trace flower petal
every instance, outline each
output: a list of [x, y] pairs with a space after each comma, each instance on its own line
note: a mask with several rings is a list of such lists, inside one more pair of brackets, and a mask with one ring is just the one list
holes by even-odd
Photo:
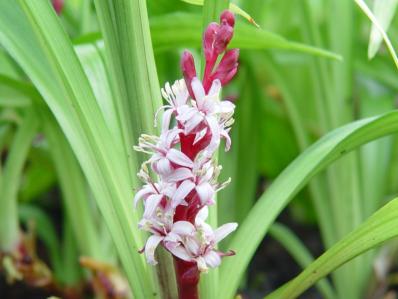
[[155, 194], [148, 197], [145, 202], [145, 209], [143, 217], [146, 218], [151, 218], [155, 212], [159, 204], [163, 197], [164, 196], [159, 194]]
[[176, 119], [181, 122], [184, 122], [188, 120], [196, 113], [197, 113], [197, 109], [192, 107], [189, 107], [188, 105], [184, 105], [177, 108], [177, 114]]
[[173, 195], [171, 199], [171, 204], [172, 208], [175, 208], [183, 202], [188, 194], [194, 189], [195, 185], [192, 181], [188, 180], [186, 180], [182, 182]]
[[197, 134], [196, 132], [195, 138], [193, 144], [194, 145], [205, 137], [207, 132], [207, 128], [204, 128], [204, 129], [200, 131]]
[[198, 226], [202, 223], [207, 219], [209, 214], [208, 208], [209, 207], [205, 206], [197, 213], [195, 220], [195, 225]]
[[227, 100], [219, 102], [218, 108], [218, 112], [221, 113], [226, 114], [233, 113], [235, 108], [235, 105], [230, 101]]
[[181, 236], [173, 232], [171, 232], [167, 234], [167, 235], [164, 239], [163, 243], [166, 249], [170, 250], [169, 251], [179, 246], [182, 241]]
[[218, 253], [212, 250], [204, 256], [205, 261], [208, 266], [212, 268], [214, 268], [218, 267], [221, 263], [221, 258]]
[[208, 270], [207, 263], [206, 265], [206, 260], [201, 256], [200, 256], [196, 258], [197, 265], [200, 272], [205, 272], [205, 274]]
[[148, 185], [146, 185], [136, 193], [134, 197], [134, 206], [136, 207], [139, 200], [141, 199], [145, 199], [147, 196], [148, 195], [154, 192], [154, 190]]
[[182, 167], [175, 169], [175, 170], [165, 177], [163, 178], [168, 182], [176, 182], [185, 180], [193, 177], [193, 174], [191, 170], [187, 168], [183, 167]]
[[212, 134], [210, 142], [208, 146], [205, 151], [207, 156], [211, 156], [218, 147], [220, 143], [220, 127], [218, 122], [216, 118], [212, 116], [211, 116], [206, 117], [206, 118], [211, 134]]
[[202, 106], [205, 95], [205, 91], [203, 87], [202, 82], [196, 77], [195, 76], [192, 80], [191, 85], [198, 107], [200, 107]]
[[220, 93], [222, 85], [221, 86], [221, 81], [219, 79], [215, 79], [217, 80], [214, 80], [208, 93], [210, 95], [218, 95]]
[[193, 259], [189, 254], [186, 249], [182, 246], [178, 246], [174, 248], [171, 248], [169, 251], [175, 256], [185, 261], [189, 261], [187, 262], [193, 261]]
[[193, 130], [199, 126], [199, 125], [204, 119], [203, 115], [198, 112], [192, 116], [189, 120], [184, 123], [184, 133], [187, 135], [193, 131]]
[[162, 132], [164, 132], [168, 130], [170, 125], [171, 119], [171, 117], [173, 113], [173, 109], [168, 109], [163, 113], [162, 128]]
[[158, 264], [157, 263], [154, 256], [156, 248], [163, 239], [163, 236], [153, 235], [148, 238], [148, 239], [145, 246], [145, 255], [148, 263], [154, 265]]
[[181, 236], [188, 236], [194, 234], [194, 233], [196, 230], [192, 223], [191, 223], [187, 221], [178, 221], [174, 223], [172, 228], [172, 232]]
[[207, 182], [205, 182], [201, 184], [196, 186], [196, 192], [197, 192], [199, 197], [202, 204], [203, 205], [209, 205], [214, 204], [214, 199], [213, 201], [214, 192], [215, 194], [213, 187]]
[[226, 130], [222, 130], [220, 134], [221, 136], [225, 138], [225, 150], [226, 152], [230, 150], [231, 144], [231, 139], [229, 135], [230, 128], [229, 130], [229, 128]]
[[200, 254], [200, 247], [199, 240], [194, 239], [196, 238], [189, 237], [185, 239], [184, 245], [187, 251], [191, 253], [194, 256], [196, 256]]
[[173, 170], [172, 166], [170, 162], [167, 158], [162, 157], [159, 160], [152, 163], [152, 169], [157, 173], [163, 176], [166, 176], [170, 174]]
[[189, 94], [186, 84], [184, 79], [176, 80], [172, 87], [173, 92], [175, 95], [176, 96], [175, 101], [175, 106], [177, 107], [186, 104]]
[[191, 159], [183, 153], [180, 151], [176, 149], [170, 149], [167, 154], [166, 157], [168, 159], [172, 162], [176, 164], [181, 166], [186, 167], [192, 168], [193, 167], [193, 163]]
[[214, 230], [215, 240], [216, 243], [220, 242], [223, 239], [232, 232], [235, 231], [238, 225], [237, 223], [227, 223]]

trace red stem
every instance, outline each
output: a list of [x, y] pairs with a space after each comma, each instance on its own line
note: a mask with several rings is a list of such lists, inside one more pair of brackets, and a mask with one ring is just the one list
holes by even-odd
[[196, 263], [188, 262], [182, 260], [174, 256], [174, 262], [176, 273], [176, 278], [178, 287], [179, 299], [199, 299], [198, 285], [200, 277], [200, 274], [198, 269]]

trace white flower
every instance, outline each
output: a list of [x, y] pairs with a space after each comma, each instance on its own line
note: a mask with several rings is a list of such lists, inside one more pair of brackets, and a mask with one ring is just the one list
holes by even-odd
[[[161, 89], [161, 93], [163, 98], [168, 102], [168, 105], [164, 105], [158, 110], [165, 109], [163, 116], [162, 125], [162, 132], [168, 130], [170, 125], [171, 117], [177, 111], [178, 107], [185, 105], [188, 99], [189, 95], [184, 79], [181, 79], [174, 82], [172, 86], [167, 82], [164, 88]], [[157, 112], [155, 116], [155, 125], [157, 121], [157, 116], [158, 112]]]
[[221, 170], [221, 166], [216, 166], [214, 161], [209, 159], [204, 156], [199, 156], [194, 162], [193, 170], [192, 171], [193, 177], [186, 180], [182, 183], [188, 182], [192, 182], [191, 184], [187, 184], [183, 187], [187, 189], [186, 191], [188, 195], [190, 191], [195, 190], [200, 200], [201, 206], [208, 205], [212, 205], [215, 203], [214, 200], [215, 193], [226, 187], [229, 183], [230, 179], [220, 185], [217, 181], [218, 177]]
[[223, 253], [214, 249], [218, 243], [237, 228], [237, 223], [231, 223], [225, 224], [213, 231], [213, 230], [205, 221], [208, 215], [208, 211], [207, 207], [203, 207], [199, 212], [195, 220], [195, 225], [186, 221], [179, 221], [174, 224], [169, 234], [163, 239], [164, 245], [172, 254], [181, 259], [188, 262], [196, 262], [199, 270], [205, 273], [210, 268], [216, 268], [221, 262], [221, 256], [230, 255], [234, 253]]
[[235, 105], [228, 101], [220, 101], [221, 83], [218, 79], [214, 80], [207, 96], [201, 81], [195, 77], [192, 81], [191, 85], [195, 96], [196, 101], [193, 102], [193, 106], [182, 105], [177, 108], [177, 114], [176, 118], [183, 126], [184, 134], [186, 135], [194, 133], [196, 134], [194, 144], [202, 139], [206, 134], [208, 130], [211, 134], [211, 139], [209, 144], [205, 150], [207, 155], [211, 156], [218, 147], [220, 142], [220, 138], [223, 137], [227, 139], [226, 149], [228, 150], [230, 146], [229, 130], [228, 128], [233, 122], [232, 116], [234, 111]]
[[[171, 86], [167, 83], [162, 91], [162, 95], [168, 104], [161, 108], [166, 110], [163, 115], [162, 126], [162, 132], [160, 136], [142, 135], [139, 139], [139, 145], [134, 149], [152, 155], [148, 160], [144, 162], [138, 175], [144, 183], [143, 187], [137, 192], [134, 198], [135, 207], [141, 199], [144, 204], [144, 214], [138, 225], [140, 229], [151, 233], [143, 249], [148, 263], [156, 265], [155, 250], [161, 244], [176, 257], [183, 260], [196, 263], [200, 271], [206, 271], [219, 265], [222, 257], [233, 253], [223, 253], [216, 250], [216, 244], [237, 228], [237, 223], [228, 223], [214, 230], [205, 221], [208, 214], [207, 206], [214, 204], [214, 197], [215, 193], [226, 186], [230, 181], [220, 184], [217, 181], [221, 168], [210, 158], [220, 143], [220, 138], [226, 138], [226, 151], [231, 145], [229, 134], [230, 126], [233, 122], [234, 105], [227, 101], [220, 101], [221, 84], [219, 80], [214, 80], [207, 96], [202, 84], [197, 78], [193, 78], [191, 85], [195, 99], [188, 101], [189, 93], [185, 84], [184, 80], [178, 80]], [[184, 145], [180, 145], [182, 137], [194, 134], [193, 145], [202, 140], [204, 141], [200, 151], [195, 153], [192, 159], [179, 148], [183, 147], [191, 155]], [[174, 222], [174, 219], [185, 219], [175, 212], [179, 213], [178, 206], [183, 206], [195, 212], [200, 209], [196, 216], [194, 224], [187, 221], [180, 221]], [[170, 129], [171, 118], [173, 114], [177, 122], [175, 126]], [[151, 169], [158, 176], [150, 176], [147, 164], [151, 164]]]
[[172, 166], [179, 166], [191, 168], [193, 167], [193, 163], [191, 159], [179, 150], [175, 149], [174, 147], [179, 141], [179, 136], [180, 130], [176, 128], [162, 132], [160, 137], [148, 135], [143, 134], [139, 139], [139, 146], [133, 147], [138, 151], [144, 152], [152, 155], [148, 162], [150, 162], [153, 170], [157, 173], [162, 176], [167, 176], [172, 174], [176, 167]]

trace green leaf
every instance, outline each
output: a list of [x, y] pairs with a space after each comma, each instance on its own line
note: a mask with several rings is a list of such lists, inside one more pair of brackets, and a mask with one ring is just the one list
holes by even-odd
[[219, 298], [232, 298], [238, 288], [240, 280], [250, 260], [269, 227], [283, 209], [296, 194], [318, 173], [337, 159], [361, 145], [375, 139], [398, 131], [398, 110], [382, 115], [357, 121], [332, 131], [310, 147], [285, 169], [261, 197], [248, 216], [234, 235], [230, 247], [237, 251], [237, 255], [232, 258], [225, 259], [221, 267], [221, 276], [220, 281], [225, 282], [221, 286], [219, 292]]
[[383, 28], [382, 23], [381, 25], [376, 17], [369, 8], [366, 3], [362, 0], [355, 0], [356, 3], [370, 20], [375, 28], [382, 37], [392, 57], [397, 68], [398, 68], [398, 58], [393, 46], [386, 32]]
[[[132, 146], [136, 143], [141, 133], [151, 134], [155, 132], [153, 118], [157, 110], [162, 104], [160, 92], [149, 29], [149, 22], [146, 9], [146, 1], [124, 1], [96, 0], [95, 2], [105, 46], [105, 60], [108, 71], [116, 108], [120, 122], [125, 150], [129, 157], [137, 155], [132, 150]], [[135, 163], [130, 163], [131, 180], [135, 181], [135, 187], [137, 187], [136, 174], [139, 165]]]
[[30, 99], [27, 97], [26, 92], [29, 88], [29, 85], [25, 83], [19, 82], [4, 75], [0, 75], [0, 106], [9, 107], [26, 107], [30, 105]]
[[[95, 3], [105, 46], [105, 60], [110, 74], [110, 81], [122, 132], [124, 147], [128, 157], [139, 156], [132, 151], [132, 145], [136, 144], [139, 136], [143, 133], [148, 134], [155, 133], [159, 130], [154, 128], [154, 115], [162, 105], [162, 101], [155, 63], [146, 4], [146, 0], [131, 1], [127, 0], [118, 1], [106, 0], [96, 0]], [[174, 276], [160, 275], [159, 279], [163, 285], [168, 285], [168, 288], [162, 288], [164, 297], [174, 297], [176, 292]], [[161, 269], [156, 273], [161, 274], [173, 269], [172, 258], [159, 260], [158, 267], [167, 269]], [[137, 163], [130, 163], [129, 170], [134, 189], [138, 187], [136, 175], [138, 168]]]
[[[283, 246], [297, 262], [304, 269], [314, 260], [311, 254], [302, 242], [290, 229], [283, 225], [278, 223], [274, 223], [269, 230], [270, 236], [276, 240], [283, 245]], [[323, 280], [317, 283], [317, 287], [324, 297], [328, 299], [336, 298], [336, 294], [330, 284], [327, 280]]]
[[41, 112], [43, 116], [42, 118], [44, 133], [49, 144], [49, 148], [54, 164], [61, 189], [66, 214], [75, 237], [80, 253], [97, 259], [106, 260], [106, 256], [102, 254], [102, 250], [98, 238], [98, 232], [96, 228], [95, 218], [90, 210], [88, 194], [85, 179], [65, 137], [59, 128], [53, 117], [47, 109], [43, 108]]
[[141, 234], [137, 229], [138, 215], [131, 207], [132, 189], [128, 166], [128, 158], [124, 155], [122, 139], [118, 136], [114, 136], [107, 124], [95, 97], [88, 80], [69, 40], [59, 22], [49, 2], [45, 1], [19, 1], [23, 9], [23, 13], [14, 1], [2, 1], [0, 5], [0, 42], [27, 74], [33, 82], [54, 114], [78, 159], [111, 234], [135, 297], [140, 298], [151, 298], [157, 296], [157, 290], [153, 282], [151, 270], [146, 264], [143, 256], [136, 253], [143, 245]]
[[[218, 5], [218, 7], [213, 8], [214, 13], [212, 18], [212, 22], [218, 20], [219, 14], [222, 10], [228, 7], [231, 11], [243, 17], [249, 21], [251, 23], [257, 27], [259, 27], [258, 25], [250, 15], [238, 6], [232, 3], [229, 3], [229, 1], [216, 1], [196, 0], [181, 0], [184, 2], [195, 5], [204, 6], [204, 10], [206, 11], [206, 4], [209, 3], [217, 3], [214, 5]], [[205, 19], [207, 18], [205, 15]], [[208, 24], [209, 22], [205, 23]]]
[[33, 110], [29, 110], [22, 123], [15, 134], [1, 179], [0, 192], [0, 202], [1, 206], [0, 213], [0, 250], [8, 252], [13, 250], [19, 240], [19, 229], [17, 205], [17, 199], [18, 191], [21, 180], [23, 167], [38, 126], [38, 120]]
[[[202, 21], [199, 15], [187, 13], [173, 13], [165, 15], [151, 18], [151, 30], [153, 45], [156, 50], [163, 50], [174, 49], [177, 47], [200, 47], [202, 40]], [[277, 34], [261, 29], [256, 28], [250, 25], [237, 21], [236, 28], [230, 47], [245, 49], [279, 49], [304, 53], [332, 59], [341, 60], [340, 56], [325, 50], [296, 42], [292, 42]]]
[[296, 298], [317, 281], [348, 261], [369, 250], [376, 247], [393, 238], [398, 236], [398, 198], [390, 202], [376, 212], [366, 221], [323, 254], [303, 271], [300, 275], [270, 295], [265, 298], [269, 299], [276, 298], [281, 299]]
[[97, 102], [105, 119], [105, 120], [114, 136], [120, 136], [119, 124], [119, 120], [115, 103], [116, 102], [111, 91], [110, 84], [103, 56], [104, 54], [104, 47], [103, 42], [100, 41], [95, 44], [87, 44], [75, 46], [75, 50], [81, 63], [94, 93]]
[[[374, 17], [378, 20], [380, 25], [386, 33], [388, 29], [398, 6], [398, 0], [375, 0], [373, 5], [373, 9]], [[383, 37], [374, 23], [373, 22], [372, 26], [369, 39], [368, 56], [371, 60], [376, 54], [380, 47]]]

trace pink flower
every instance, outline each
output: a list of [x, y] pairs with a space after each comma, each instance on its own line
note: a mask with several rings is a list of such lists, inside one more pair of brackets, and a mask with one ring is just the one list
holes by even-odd
[[233, 253], [223, 253], [214, 249], [218, 243], [237, 228], [237, 223], [228, 223], [214, 230], [205, 222], [208, 216], [208, 208], [205, 207], [200, 210], [195, 219], [195, 224], [185, 221], [179, 221], [173, 224], [173, 226], [170, 232], [163, 240], [165, 246], [172, 254], [185, 261], [197, 263], [198, 269], [203, 272], [207, 272], [208, 268], [216, 268], [221, 262], [221, 257], [227, 255], [232, 255]]
[[[168, 105], [163, 106], [159, 109], [166, 109], [163, 115], [162, 128], [162, 132], [163, 132], [169, 129], [171, 118], [173, 114], [176, 114], [178, 108], [186, 104], [188, 99], [189, 94], [184, 80], [180, 79], [182, 80], [177, 80], [170, 88], [170, 84], [167, 82], [164, 88], [161, 89], [162, 96], [168, 103]], [[157, 114], [155, 117], [155, 124], [157, 118]]]
[[187, 135], [192, 133], [196, 134], [195, 139], [193, 144], [195, 144], [205, 137], [208, 130], [211, 134], [211, 138], [208, 146], [206, 149], [206, 153], [210, 156], [212, 155], [219, 145], [221, 136], [227, 139], [227, 150], [230, 146], [230, 139], [228, 134], [229, 130], [228, 128], [233, 122], [232, 116], [234, 111], [235, 105], [228, 101], [220, 101], [221, 84], [219, 80], [214, 80], [208, 94], [206, 96], [204, 88], [200, 80], [195, 77], [192, 81], [192, 88], [196, 99], [195, 106], [191, 107], [184, 105], [178, 108], [176, 118], [179, 123], [181, 123], [184, 130], [184, 134]]
[[160, 137], [142, 134], [139, 140], [139, 146], [135, 147], [135, 150], [147, 153], [152, 155], [148, 162], [150, 162], [153, 170], [160, 175], [166, 177], [172, 175], [176, 167], [184, 167], [193, 168], [193, 161], [183, 153], [173, 147], [178, 143], [179, 129], [175, 128], [163, 132]]
[[144, 250], [148, 263], [153, 265], [157, 264], [154, 254], [157, 246], [162, 242], [167, 250], [177, 257], [188, 262], [196, 262], [200, 271], [206, 272], [210, 268], [216, 268], [221, 262], [221, 257], [225, 256], [234, 255], [233, 251], [225, 253], [215, 250], [216, 244], [223, 239], [237, 228], [237, 223], [231, 223], [225, 224], [213, 231], [213, 230], [205, 221], [208, 216], [208, 208], [204, 207], [197, 215], [194, 225], [186, 221], [179, 221], [172, 224], [171, 229], [167, 230], [165, 227], [159, 228], [152, 233], [154, 234], [147, 239]]
[[[192, 54], [185, 50], [181, 62], [184, 79], [175, 81], [173, 85], [167, 83], [161, 92], [166, 104], [158, 110], [163, 109], [161, 136], [141, 135], [136, 150], [149, 154], [150, 158], [144, 162], [138, 175], [144, 184], [134, 197], [134, 205], [141, 201], [144, 205], [144, 213], [138, 227], [150, 233], [143, 250], [148, 263], [156, 265], [155, 251], [160, 244], [175, 256], [180, 296], [183, 292], [183, 285], [199, 281], [199, 271], [204, 272], [219, 265], [223, 256], [234, 255], [232, 251], [225, 253], [216, 250], [217, 243], [237, 228], [237, 223], [228, 223], [214, 230], [205, 222], [208, 214], [208, 206], [215, 204], [215, 194], [229, 183], [229, 180], [223, 183], [217, 182], [221, 167], [211, 158], [219, 146], [222, 137], [226, 140], [226, 150], [229, 150], [231, 143], [229, 133], [233, 120], [235, 106], [231, 101], [220, 101], [222, 87], [232, 79], [237, 72], [239, 51], [226, 49], [232, 37], [235, 20], [233, 14], [227, 11], [220, 16], [220, 24], [211, 23], [205, 31], [203, 45], [206, 62], [203, 82], [198, 79]], [[187, 292], [196, 292], [194, 288], [187, 286]], [[152, 175], [150, 175], [147, 164], [151, 165]], [[188, 283], [185, 278], [189, 276]]]

